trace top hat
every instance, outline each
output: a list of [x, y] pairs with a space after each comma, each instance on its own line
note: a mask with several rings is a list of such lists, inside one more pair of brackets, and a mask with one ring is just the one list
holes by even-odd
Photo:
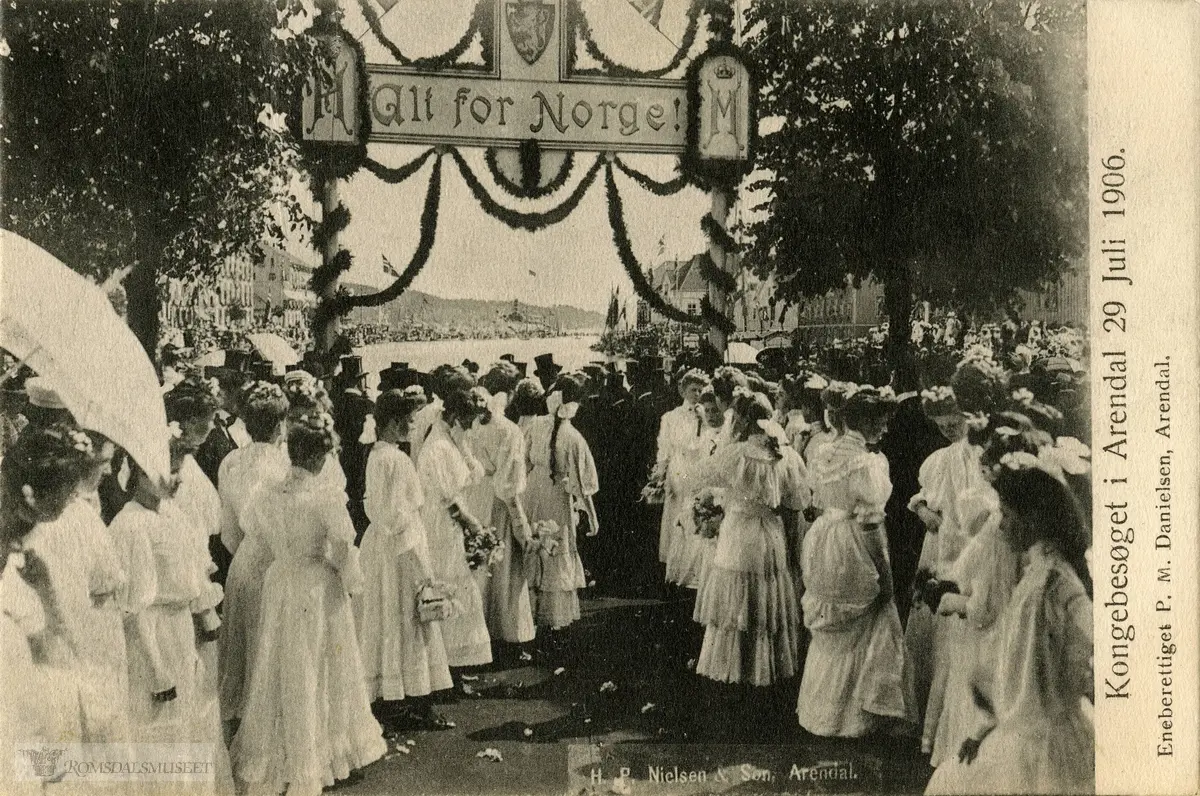
[[346, 383], [359, 381], [367, 375], [363, 372], [362, 358], [358, 355], [345, 355], [340, 358], [341, 369], [336, 375], [336, 379], [341, 383]]
[[503, 361], [507, 361], [511, 363], [516, 364], [515, 355], [511, 353], [505, 353], [498, 358]]
[[536, 365], [535, 374], [540, 374], [544, 373], [552, 377], [563, 371], [563, 367], [554, 362], [552, 353], [546, 353], [537, 356], [533, 359]]
[[237, 349], [227, 349], [225, 352], [224, 369], [233, 370], [245, 372], [249, 370], [250, 360], [250, 353]]
[[407, 362], [394, 362], [387, 368], [379, 372], [378, 390], [382, 392], [393, 389], [401, 389], [418, 384], [418, 374], [409, 368]]

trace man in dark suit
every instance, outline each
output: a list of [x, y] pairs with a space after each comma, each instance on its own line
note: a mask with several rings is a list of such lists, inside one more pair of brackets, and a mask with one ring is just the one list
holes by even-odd
[[[213, 427], [208, 436], [195, 452], [194, 457], [201, 469], [213, 484], [217, 487], [220, 467], [226, 456], [244, 443], [248, 436], [239, 442], [239, 437], [245, 434], [238, 417], [240, 395], [249, 378], [244, 369], [248, 359], [243, 352], [227, 351], [225, 366], [206, 368], [205, 375], [210, 378], [216, 378], [220, 392], [220, 408], [214, 418]], [[209, 539], [210, 552], [217, 571], [212, 578], [223, 586], [233, 557], [221, 541], [218, 534]]]
[[347, 507], [356, 530], [357, 544], [369, 523], [364, 506], [366, 461], [371, 447], [359, 441], [364, 429], [367, 417], [373, 414], [375, 404], [366, 396], [364, 383], [367, 374], [363, 371], [361, 356], [351, 355], [341, 357], [341, 369], [335, 377], [334, 388], [331, 395], [335, 428], [341, 440], [339, 458], [346, 480]]

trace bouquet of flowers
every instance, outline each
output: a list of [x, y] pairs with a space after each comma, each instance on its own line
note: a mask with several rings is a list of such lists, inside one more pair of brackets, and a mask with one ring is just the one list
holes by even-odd
[[660, 505], [664, 503], [665, 497], [665, 488], [666, 466], [665, 461], [656, 464], [650, 474], [648, 482], [641, 491], [640, 500], [650, 505]]
[[534, 523], [531, 528], [532, 536], [532, 541], [528, 548], [529, 552], [537, 552], [543, 555], [554, 555], [561, 545], [560, 528], [554, 520], [541, 520]]
[[715, 494], [709, 490], [703, 490], [695, 498], [693, 504], [693, 515], [697, 534], [706, 539], [716, 539], [721, 523], [724, 517], [724, 510], [717, 504]]
[[468, 565], [471, 570], [489, 569], [503, 559], [503, 552], [504, 544], [500, 540], [494, 527], [485, 527], [478, 529], [464, 528], [464, 546]]

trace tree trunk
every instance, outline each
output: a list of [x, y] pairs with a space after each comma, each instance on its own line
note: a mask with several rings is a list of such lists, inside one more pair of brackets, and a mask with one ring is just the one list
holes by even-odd
[[152, 361], [158, 369], [157, 348], [160, 325], [160, 295], [157, 283], [162, 248], [158, 241], [158, 236], [146, 229], [146, 224], [141, 224], [136, 232], [135, 248], [137, 259], [129, 275], [124, 282], [127, 300], [127, 320], [129, 325]]
[[884, 271], [884, 299], [889, 325], [889, 332], [887, 340], [887, 354], [892, 376], [892, 384], [897, 393], [911, 391], [919, 388], [919, 380], [911, 343], [911, 316], [914, 305], [909, 267], [905, 261], [895, 261]]

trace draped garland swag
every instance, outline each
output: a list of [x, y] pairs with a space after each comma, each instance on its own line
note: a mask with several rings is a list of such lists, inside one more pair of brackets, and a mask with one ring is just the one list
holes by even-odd
[[[711, 326], [731, 333], [735, 324], [703, 297], [699, 318], [671, 305], [654, 289], [634, 255], [613, 167], [659, 198], [673, 195], [687, 186], [732, 190], [743, 172], [698, 163], [690, 150], [679, 159], [679, 175], [662, 182], [630, 166], [615, 154], [599, 154], [570, 193], [556, 206], [546, 211], [522, 211], [504, 205], [493, 198], [456, 147], [433, 147], [400, 167], [385, 166], [366, 155], [365, 133], [360, 146], [308, 153], [314, 178], [348, 178], [360, 165], [386, 184], [400, 184], [416, 174], [431, 157], [435, 157], [420, 221], [418, 244], [409, 263], [390, 286], [376, 293], [354, 296], [343, 289], [319, 304], [313, 323], [327, 322], [361, 306], [380, 306], [403, 294], [427, 263], [436, 237], [444, 155], [449, 154], [481, 209], [511, 228], [533, 232], [565, 220], [578, 206], [603, 167], [609, 220], [618, 256], [639, 297], [665, 318], [682, 324]], [[378, 13], [364, 0], [357, 0], [371, 32], [399, 63], [428, 71], [451, 67], [468, 71], [491, 71], [494, 54], [493, 0], [479, 0], [463, 37], [451, 48], [438, 56], [410, 59], [384, 34]], [[708, 32], [727, 40], [732, 25], [729, 10], [716, 0], [701, 0], [691, 5], [682, 44], [669, 63], [658, 69], [636, 70], [612, 61], [597, 47], [580, 0], [567, 5], [568, 25], [593, 59], [601, 63], [605, 69], [579, 71], [626, 78], [654, 78], [670, 74], [682, 65], [696, 41], [701, 13], [708, 16]], [[485, 162], [495, 184], [506, 194], [523, 200], [546, 198], [563, 188], [576, 168], [571, 153], [555, 178], [540, 186], [540, 146], [531, 140], [520, 147], [521, 184], [509, 179], [499, 170], [494, 149], [485, 150]], [[350, 223], [350, 211], [340, 203], [313, 228], [312, 243], [319, 251]], [[351, 253], [343, 249], [313, 272], [309, 286], [320, 296], [352, 263]], [[706, 253], [698, 265], [705, 280], [728, 294], [737, 289], [735, 277], [720, 268]], [[741, 247], [708, 213], [699, 221], [705, 234], [725, 251], [734, 252]], [[482, 40], [484, 66], [457, 63], [478, 33]], [[369, 123], [365, 94], [365, 81], [361, 81], [360, 116]], [[689, 93], [689, 114], [695, 117], [697, 98]], [[570, 48], [568, 70], [574, 72], [574, 48]], [[362, 47], [346, 35], [360, 59]], [[717, 50], [737, 53], [716, 41]], [[696, 60], [687, 68], [690, 79]]]

